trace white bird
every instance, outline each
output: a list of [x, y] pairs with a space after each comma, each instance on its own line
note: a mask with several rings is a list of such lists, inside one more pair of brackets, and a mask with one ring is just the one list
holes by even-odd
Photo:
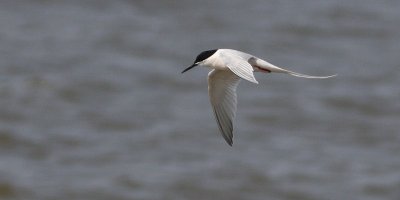
[[214, 49], [201, 52], [196, 58], [193, 64], [181, 72], [183, 73], [199, 65], [205, 66], [212, 69], [208, 75], [208, 92], [213, 111], [221, 133], [223, 137], [231, 147], [233, 143], [233, 120], [234, 120], [237, 107], [237, 100], [236, 89], [241, 79], [241, 78], [254, 83], [258, 84], [258, 83], [254, 76], [253, 71], [258, 72], [271, 73], [271, 72], [288, 74], [299, 77], [306, 78], [318, 78], [320, 79], [333, 77], [337, 75], [325, 76], [314, 76], [306, 75], [287, 70], [273, 65], [257, 57], [240, 51], [229, 49]]

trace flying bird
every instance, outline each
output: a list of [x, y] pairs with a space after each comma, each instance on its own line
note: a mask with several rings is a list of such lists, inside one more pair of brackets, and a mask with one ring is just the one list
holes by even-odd
[[244, 79], [253, 83], [259, 84], [258, 83], [254, 76], [253, 72], [276, 73], [282, 73], [304, 78], [313, 78], [322, 79], [336, 76], [337, 75], [325, 76], [312, 76], [298, 73], [281, 68], [250, 54], [231, 49], [214, 49], [201, 52], [196, 58], [193, 64], [181, 72], [183, 73], [197, 66], [204, 66], [210, 68], [211, 70], [208, 74], [208, 91], [215, 118], [218, 124], [219, 129], [223, 137], [231, 147], [233, 143], [233, 123], [237, 107], [237, 100], [236, 89], [241, 79]]

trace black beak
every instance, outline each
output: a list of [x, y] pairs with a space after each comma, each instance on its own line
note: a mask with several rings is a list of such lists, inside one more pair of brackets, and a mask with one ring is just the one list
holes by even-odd
[[182, 73], [183, 73], [191, 69], [196, 66], [198, 65], [196, 64], [192, 64], [192, 65], [181, 72]]

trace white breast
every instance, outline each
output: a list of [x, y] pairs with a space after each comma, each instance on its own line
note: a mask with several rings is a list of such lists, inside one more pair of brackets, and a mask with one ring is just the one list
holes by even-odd
[[219, 50], [216, 52], [211, 56], [208, 59], [207, 58], [203, 64], [208, 67], [213, 69], [220, 70], [228, 70], [228, 67], [226, 66], [226, 62], [221, 54], [221, 50]]

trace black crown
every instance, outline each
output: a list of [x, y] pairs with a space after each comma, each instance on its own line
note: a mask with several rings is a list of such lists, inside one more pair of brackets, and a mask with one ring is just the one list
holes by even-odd
[[214, 50], [209, 50], [201, 52], [196, 58], [195, 62], [194, 63], [200, 62], [208, 58], [214, 54], [218, 49], [212, 49]]

